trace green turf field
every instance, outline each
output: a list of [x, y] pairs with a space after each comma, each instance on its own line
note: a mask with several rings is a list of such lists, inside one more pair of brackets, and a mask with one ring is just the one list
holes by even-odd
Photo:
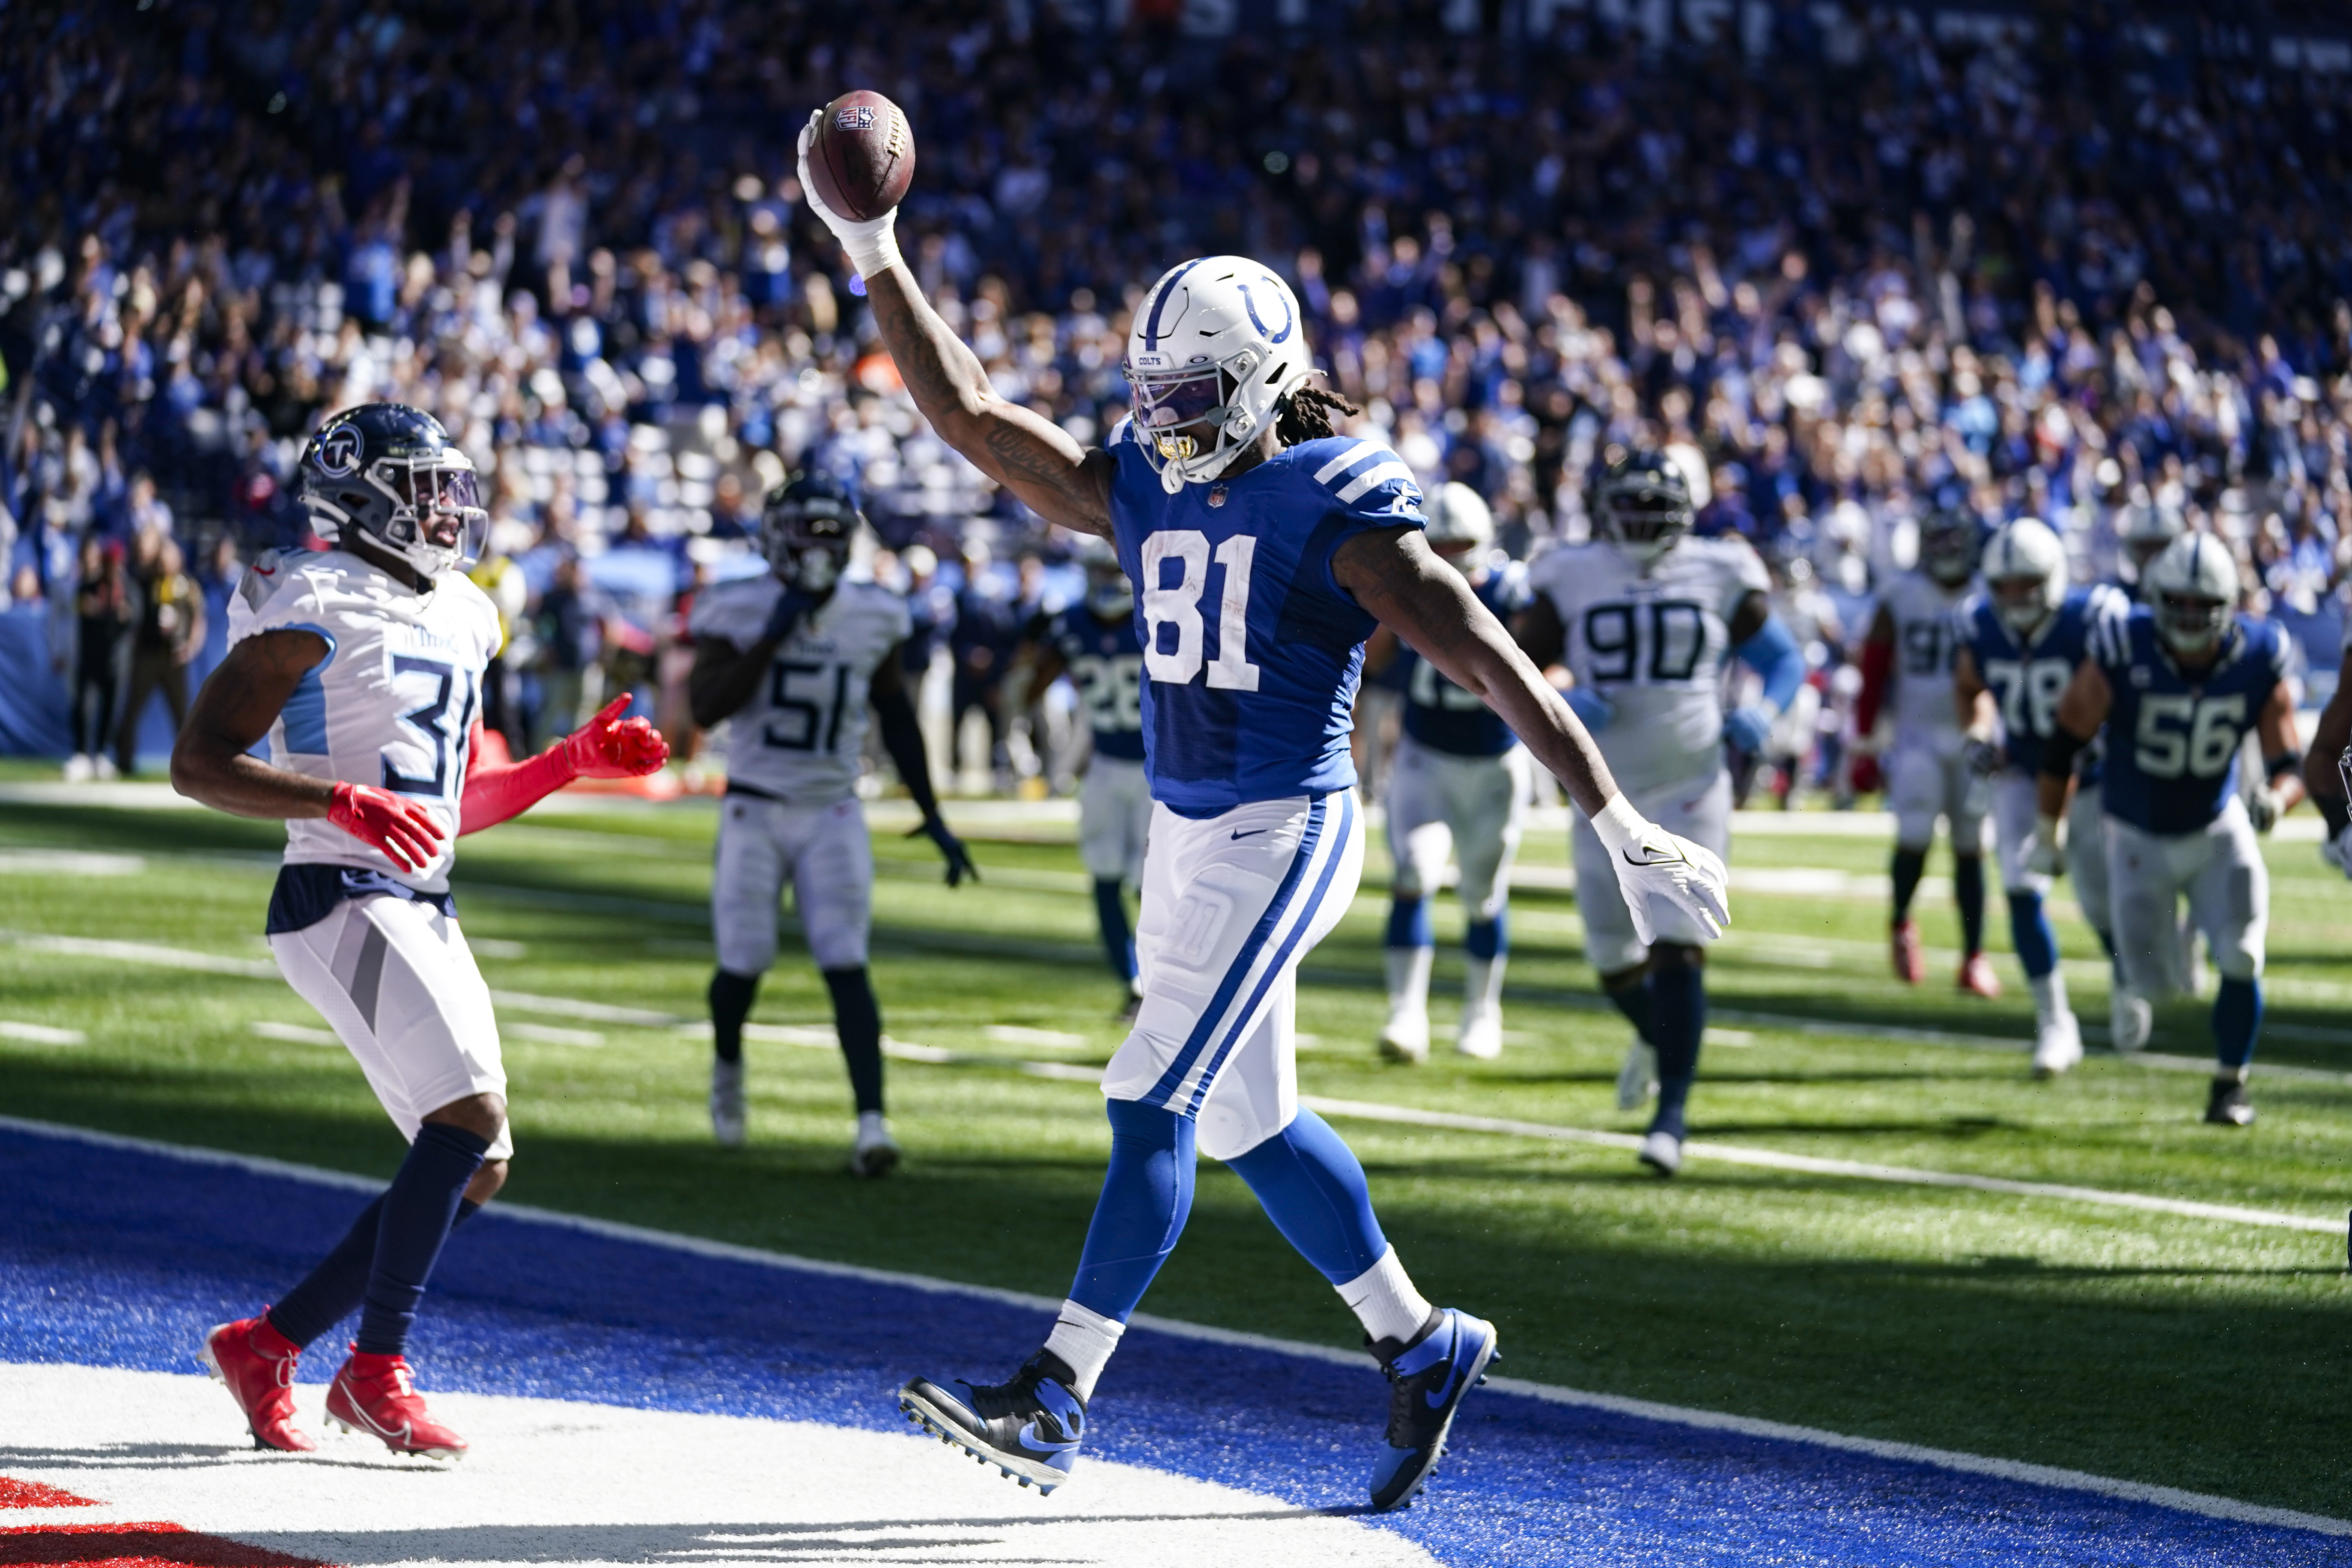
[[[1339, 1123], [1370, 1167], [1385, 1226], [1424, 1289], [1497, 1320], [1515, 1374], [1580, 1387], [2079, 1468], [2340, 1516], [2352, 1511], [2344, 1412], [2352, 1387], [2352, 1297], [2342, 1237], [2029, 1196], [1903, 1185], [1694, 1159], [1672, 1184], [1648, 1177], [1622, 1149], [1349, 1120]], [[501, 1004], [519, 1144], [510, 1198], [773, 1248], [1059, 1296], [1066, 1286], [1108, 1145], [1097, 1095], [1088, 1084], [1021, 1072], [1017, 1061], [1099, 1065], [1118, 1039], [1082, 874], [1065, 834], [1015, 826], [973, 837], [985, 883], [946, 891], [929, 845], [879, 832], [876, 979], [893, 1038], [987, 1060], [891, 1066], [892, 1113], [910, 1158], [887, 1184], [846, 1179], [847, 1087], [830, 1051], [755, 1039], [752, 1145], [730, 1154], [710, 1145], [703, 1110], [706, 1047], [671, 1019], [698, 1016], [709, 963], [703, 904], [714, 816], [708, 804], [542, 814], [465, 841], [458, 886], [470, 936]], [[1922, 895], [1932, 979], [1914, 993], [1890, 980], [1884, 952], [1883, 841], [1833, 832], [1753, 834], [1737, 847], [1736, 933], [1715, 951], [1711, 989], [1726, 1026], [1712, 1035], [1693, 1108], [1694, 1138], [1743, 1147], [2342, 1218], [2352, 1195], [2352, 890], [2304, 844], [2276, 844], [2267, 1064], [2323, 1070], [2256, 1078], [2257, 1126], [2242, 1133], [2201, 1125], [2204, 1078], [2103, 1055], [2054, 1085], [2027, 1081], [2022, 976], [2001, 956], [2010, 995], [1992, 1005], [1954, 995], [1948, 895]], [[0, 1110], [387, 1175], [401, 1149], [350, 1061], [270, 969], [259, 932], [279, 830], [203, 813], [5, 802], [0, 825]], [[1539, 886], [1519, 893], [1503, 1059], [1396, 1068], [1374, 1058], [1385, 856], [1376, 849], [1357, 910], [1309, 961], [1298, 999], [1307, 1093], [1584, 1129], [1639, 1131], [1611, 1094], [1628, 1029], [1593, 1004], [1559, 837], [1539, 835], [1526, 854]], [[1204, 1169], [1189, 1236], [1145, 1305], [1152, 1312], [1342, 1345], [1355, 1325], [1227, 1173]], [[767, 1026], [822, 1026], [824, 988], [790, 943], [754, 1016]], [[2061, 920], [2076, 1006], [2089, 1026], [2105, 1019], [2105, 974], [2084, 927]], [[2204, 1056], [2201, 1010], [2189, 1004], [2160, 1017], [2158, 1052]], [[1877, 1033], [1871, 1026], [2015, 1040], [2015, 1053]], [[1444, 954], [1433, 1013], [1445, 1020], [1459, 958]], [[39, 942], [42, 936], [147, 944], [146, 952]]]

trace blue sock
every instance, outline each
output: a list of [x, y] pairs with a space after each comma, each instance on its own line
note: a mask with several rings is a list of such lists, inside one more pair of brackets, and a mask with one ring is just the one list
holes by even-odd
[[1115, 879], [1095, 879], [1093, 889], [1101, 939], [1108, 963], [1115, 976], [1123, 982], [1132, 982], [1137, 973], [1131, 931], [1124, 903], [1122, 880]]
[[1508, 950], [1507, 911], [1499, 911], [1493, 921], [1470, 921], [1465, 927], [1465, 948], [1470, 957], [1489, 962]]
[[1433, 927], [1427, 898], [1393, 898], [1388, 920], [1385, 945], [1390, 948], [1434, 946]]
[[1633, 1026], [1640, 1038], [1654, 1047], [1653, 1007], [1653, 974], [1644, 970], [1632, 982], [1620, 985], [1604, 985], [1604, 994]]
[[1706, 1011], [1703, 970], [1696, 965], [1675, 962], [1660, 963], [1653, 972], [1651, 1016], [1654, 1032], [1649, 1037], [1658, 1055], [1659, 1101], [1650, 1130], [1668, 1131], [1678, 1139], [1685, 1134], [1685, 1106], [1696, 1074]]
[[[358, 1217], [334, 1249], [299, 1283], [268, 1309], [266, 1315], [277, 1331], [299, 1346], [308, 1346], [362, 1305], [379, 1230], [384, 1198], [379, 1194]], [[461, 1198], [450, 1229], [454, 1230], [480, 1210], [481, 1205]]]
[[2058, 957], [2054, 931], [2044, 909], [2042, 895], [2030, 891], [2011, 891], [2008, 895], [2011, 915], [2013, 948], [2028, 977], [2038, 979], [2053, 972]]
[[1982, 952], [1984, 943], [1986, 885], [1982, 856], [1970, 855], [1954, 857], [1954, 890], [1962, 929], [1965, 954], [1971, 957]]
[[1389, 1248], [1373, 1214], [1364, 1168], [1343, 1140], [1315, 1112], [1302, 1108], [1284, 1131], [1226, 1163], [1247, 1184], [1284, 1237], [1336, 1287], [1361, 1276], [1383, 1257]]
[[362, 1312], [356, 1348], [368, 1354], [402, 1354], [419, 1303], [467, 1184], [481, 1165], [490, 1144], [476, 1134], [445, 1123], [424, 1123], [401, 1167], [385, 1194]]
[[2242, 1069], [2249, 1064], [2254, 1049], [2264, 1005], [2258, 979], [2221, 979], [2210, 1015], [2219, 1065], [2225, 1069]]
[[1172, 1111], [1131, 1101], [1110, 1100], [1105, 1103], [1114, 1133], [1110, 1161], [1069, 1297], [1088, 1310], [1123, 1323], [1129, 1317], [1183, 1230], [1192, 1198], [1194, 1177], [1194, 1123]]
[[1898, 847], [1894, 853], [1891, 870], [1893, 884], [1893, 917], [1896, 923], [1907, 919], [1918, 885], [1924, 874], [1927, 858], [1927, 850]]

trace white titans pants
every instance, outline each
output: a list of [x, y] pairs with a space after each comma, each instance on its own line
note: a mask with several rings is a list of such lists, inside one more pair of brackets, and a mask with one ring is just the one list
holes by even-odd
[[2027, 853], [2038, 828], [2039, 802], [2038, 774], [2004, 771], [1992, 781], [1992, 804], [1996, 853], [2004, 893], [2031, 892], [2046, 897], [2053, 887], [2053, 878], [2032, 871], [2027, 863]]
[[[1572, 815], [1571, 842], [1578, 903], [1585, 926], [1585, 952], [1595, 970], [1605, 976], [1633, 968], [1645, 961], [1649, 950], [1639, 940], [1618, 883], [1612, 860], [1581, 812]], [[1627, 793], [1633, 808], [1655, 825], [1728, 858], [1731, 788], [1729, 773], [1718, 767], [1713, 775], [1666, 788]], [[1698, 946], [1714, 940], [1693, 918], [1678, 912], [1659, 921], [1654, 936], [1660, 942]]]
[[2134, 992], [2153, 1001], [2189, 990], [2189, 945], [2179, 921], [2179, 900], [2186, 895], [2189, 925], [2205, 935], [2214, 965], [2226, 979], [2258, 979], [2264, 963], [2268, 912], [2268, 874], [2242, 798], [2234, 794], [2214, 821], [2201, 829], [2177, 835], [2155, 835], [2110, 816], [2105, 837], [2114, 936], [2126, 982]]
[[1520, 843], [1524, 816], [1533, 795], [1532, 764], [1524, 746], [1490, 756], [1460, 756], [1428, 747], [1407, 735], [1401, 738], [1393, 759], [1388, 796], [1387, 828], [1394, 867], [1392, 890], [1399, 899], [1423, 899], [1437, 891], [1450, 854], [1460, 858], [1459, 896], [1468, 920], [1491, 923], [1508, 902], [1508, 872]]
[[2112, 935], [2106, 844], [2106, 823], [2099, 784], [2078, 784], [2067, 813], [2065, 865], [2074, 886], [2075, 898], [2086, 922], [2097, 932]]
[[[272, 935], [268, 940], [281, 972], [295, 990], [327, 1021], [359, 1064], [380, 1102], [405, 1139], [413, 1142], [426, 1114], [475, 1094], [506, 1094], [499, 1037], [488, 991], [457, 922], [431, 903], [378, 895], [341, 900], [321, 921], [301, 930]], [[506, 1159], [514, 1152], [509, 1127], [502, 1127], [486, 1159]]]
[[1938, 816], [1946, 820], [1955, 854], [1981, 854], [1989, 792], [1987, 781], [1968, 765], [1964, 753], [1964, 737], [1956, 731], [1948, 732], [1898, 732], [1885, 761], [1886, 802], [1897, 820], [1897, 846], [1914, 851], [1930, 847]]
[[866, 963], [874, 870], [871, 845], [861, 804], [854, 798], [822, 806], [797, 805], [736, 793], [723, 799], [712, 890], [713, 929], [720, 968], [743, 975], [761, 974], [772, 964], [777, 952], [780, 898], [788, 879], [793, 886], [801, 924], [813, 958], [821, 970], [863, 967]]
[[1108, 757], [1097, 752], [1090, 761], [1079, 791], [1078, 846], [1083, 865], [1094, 879], [1141, 882], [1153, 805], [1142, 762]]
[[1232, 1160], [1282, 1131], [1296, 1115], [1295, 980], [1297, 965], [1348, 910], [1360, 884], [1364, 849], [1361, 811], [1352, 791], [1245, 804], [1208, 820], [1193, 821], [1155, 805], [1136, 940], [1143, 995], [1133, 1029], [1105, 1069], [1105, 1097], [1152, 1105], [1197, 1118], [1197, 1148], [1212, 1159]]

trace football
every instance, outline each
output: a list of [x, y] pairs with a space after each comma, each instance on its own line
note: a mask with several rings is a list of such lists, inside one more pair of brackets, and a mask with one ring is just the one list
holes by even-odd
[[915, 144], [905, 114], [890, 99], [876, 91], [859, 89], [840, 96], [824, 107], [809, 156], [809, 176], [818, 196], [835, 215], [862, 221], [879, 217], [902, 201], [910, 185], [916, 161]]

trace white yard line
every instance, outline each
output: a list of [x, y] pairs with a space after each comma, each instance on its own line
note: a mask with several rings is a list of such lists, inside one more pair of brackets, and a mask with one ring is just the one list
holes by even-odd
[[[1857, 1436], [1729, 1414], [1640, 1400], [1496, 1375], [1491, 1385], [1526, 1397], [1695, 1428], [1818, 1447], [2064, 1490], [2084, 1491], [2213, 1518], [2352, 1538], [2352, 1521], [2136, 1481], [1962, 1452]], [[509, 1218], [751, 1265], [861, 1280], [933, 1294], [993, 1301], [1051, 1315], [1062, 1306], [1056, 1299], [816, 1259], [501, 1202], [498, 1212]], [[0, 1128], [27, 1135], [126, 1150], [367, 1193], [380, 1192], [382, 1183], [282, 1161], [188, 1147], [1, 1115]], [[1147, 1329], [1201, 1342], [1226, 1344], [1358, 1368], [1366, 1365], [1361, 1352], [1138, 1313], [1131, 1321]]]

